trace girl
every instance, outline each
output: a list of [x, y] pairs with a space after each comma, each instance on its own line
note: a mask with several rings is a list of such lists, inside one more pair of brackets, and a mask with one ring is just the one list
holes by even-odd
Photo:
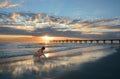
[[45, 57], [46, 57], [44, 53], [46, 52], [44, 52], [45, 48], [44, 46], [42, 47], [40, 47], [42, 48], [37, 51], [38, 56], [39, 60], [42, 55]]

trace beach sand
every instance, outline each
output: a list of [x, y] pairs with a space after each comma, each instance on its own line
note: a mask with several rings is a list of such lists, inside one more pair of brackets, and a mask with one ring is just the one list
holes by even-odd
[[103, 58], [94, 62], [85, 63], [82, 68], [81, 70], [81, 68], [77, 70], [68, 72], [65, 73], [54, 79], [120, 79], [120, 61], [119, 63], [120, 57], [120, 48], [119, 48], [115, 50], [117, 50], [117, 52], [109, 56]]

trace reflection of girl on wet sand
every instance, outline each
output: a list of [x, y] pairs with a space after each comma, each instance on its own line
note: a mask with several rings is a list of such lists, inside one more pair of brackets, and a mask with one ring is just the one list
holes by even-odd
[[44, 45], [42, 48], [37, 51], [38, 58], [40, 59], [42, 55], [45, 57], [46, 57], [44, 53], [46, 52], [44, 52], [45, 48]]

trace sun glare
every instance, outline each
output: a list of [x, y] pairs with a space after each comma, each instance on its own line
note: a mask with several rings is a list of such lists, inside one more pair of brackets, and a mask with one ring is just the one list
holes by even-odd
[[45, 54], [45, 55], [48, 59], [49, 55], [49, 54]]
[[49, 43], [49, 41], [55, 39], [53, 37], [47, 36], [43, 36], [42, 38], [45, 43]]

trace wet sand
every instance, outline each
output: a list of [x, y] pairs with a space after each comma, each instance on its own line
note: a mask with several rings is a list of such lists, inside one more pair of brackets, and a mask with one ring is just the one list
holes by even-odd
[[[0, 65], [0, 79], [120, 79], [119, 75], [120, 69], [119, 70], [120, 64], [119, 62], [120, 58], [120, 48], [119, 50], [118, 48], [116, 52], [116, 46], [115, 48], [110, 48], [110, 46], [106, 46], [106, 47], [102, 45], [103, 46], [90, 46], [81, 48], [81, 47], [78, 48], [61, 51], [58, 52], [46, 53], [48, 56], [48, 58], [43, 58], [39, 61], [37, 57], [29, 56], [21, 57], [21, 56], [9, 58], [7, 59], [5, 58]], [[17, 62], [16, 60], [17, 58]], [[7, 61], [9, 62], [6, 62]]]
[[55, 78], [56, 79], [120, 79], [120, 61], [119, 63], [120, 57], [120, 48], [116, 49], [117, 51], [117, 52], [109, 56], [103, 58], [94, 62], [90, 62], [86, 63], [82, 66], [82, 69], [81, 66], [78, 70], [66, 72], [61, 75], [60, 76]]

